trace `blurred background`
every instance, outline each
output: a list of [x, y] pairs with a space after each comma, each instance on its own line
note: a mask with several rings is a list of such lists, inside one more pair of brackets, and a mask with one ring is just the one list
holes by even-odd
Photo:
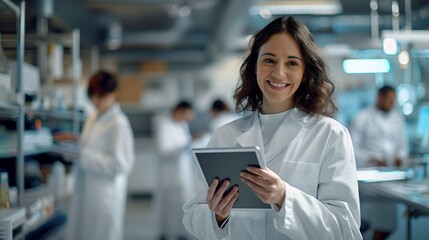
[[[232, 92], [239, 78], [239, 67], [245, 56], [251, 35], [279, 16], [296, 16], [307, 25], [314, 37], [329, 67], [329, 73], [336, 86], [335, 98], [340, 110], [334, 117], [347, 127], [358, 111], [375, 103], [377, 89], [387, 83], [397, 88], [397, 102], [395, 107], [405, 118], [411, 156], [423, 156], [427, 153], [421, 145], [424, 135], [429, 129], [429, 1], [423, 0], [168, 0], [47, 0], [22, 1], [0, 0], [0, 40], [3, 58], [9, 62], [10, 78], [0, 78], [0, 166], [8, 172], [11, 189], [19, 187], [19, 177], [25, 180], [25, 190], [16, 192], [22, 204], [30, 205], [51, 190], [39, 187], [47, 184], [54, 163], [59, 161], [65, 166], [66, 180], [73, 163], [74, 146], [53, 147], [51, 132], [62, 130], [80, 131], [86, 115], [92, 108], [86, 96], [87, 79], [100, 68], [115, 72], [119, 78], [119, 103], [130, 120], [135, 137], [136, 159], [128, 184], [128, 201], [125, 222], [125, 239], [156, 239], [160, 231], [153, 220], [156, 216], [152, 207], [153, 193], [156, 186], [154, 166], [157, 158], [154, 148], [152, 118], [157, 112], [170, 109], [179, 101], [185, 99], [193, 103], [196, 115], [189, 125], [192, 136], [200, 136], [209, 131], [209, 110], [213, 101], [218, 98], [222, 99], [234, 110]], [[42, 233], [43, 238], [61, 239], [62, 227], [67, 218], [64, 212], [51, 210], [44, 221], [39, 221], [30, 232], [50, 221], [56, 226]], [[428, 234], [426, 217], [414, 219], [414, 239], [422, 239]], [[405, 239], [406, 220], [401, 214], [397, 231], [388, 239]], [[17, 123], [19, 112], [14, 110], [15, 102], [24, 107], [24, 125], [21, 129]], [[21, 135], [24, 142], [22, 146], [14, 144]], [[57, 208], [53, 197], [44, 200]], [[25, 38], [19, 41], [20, 28]], [[429, 207], [429, 196], [424, 203]], [[19, 74], [23, 77], [19, 85]]]

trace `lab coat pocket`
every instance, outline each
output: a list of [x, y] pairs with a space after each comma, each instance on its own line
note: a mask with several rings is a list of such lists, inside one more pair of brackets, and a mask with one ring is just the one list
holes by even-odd
[[280, 173], [280, 177], [290, 185], [306, 193], [315, 197], [317, 196], [317, 192], [319, 177], [320, 168], [320, 164], [314, 163], [296, 162], [288, 161], [284, 161], [282, 165]]

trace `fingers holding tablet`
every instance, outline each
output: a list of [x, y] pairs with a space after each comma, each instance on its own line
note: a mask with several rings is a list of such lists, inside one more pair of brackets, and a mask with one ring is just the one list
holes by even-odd
[[[247, 147], [245, 148], [208, 148], [192, 149], [192, 155], [197, 167], [199, 174], [206, 185], [207, 197], [207, 201], [213, 209], [223, 201], [221, 207], [227, 208], [231, 205], [233, 209], [271, 209], [271, 206], [261, 201], [260, 197], [256, 195], [254, 191], [241, 181], [240, 176], [241, 171], [246, 170], [250, 167], [260, 168], [265, 169], [265, 164], [258, 147]], [[238, 186], [240, 189], [240, 201], [234, 198], [234, 190], [238, 190]], [[238, 184], [237, 189], [234, 189], [234, 184]]]
[[215, 178], [209, 188], [206, 199], [209, 209], [216, 214], [216, 218], [218, 222], [223, 222], [229, 215], [231, 211], [234, 204], [238, 198], [239, 193], [238, 190], [239, 190], [238, 185], [234, 185], [230, 187], [230, 179], [224, 179], [220, 181], [218, 178]]

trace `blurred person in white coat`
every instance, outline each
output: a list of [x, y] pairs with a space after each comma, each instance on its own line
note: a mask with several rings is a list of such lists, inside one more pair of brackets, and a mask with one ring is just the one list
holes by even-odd
[[250, 52], [240, 68], [241, 80], [234, 94], [237, 110], [244, 111], [249, 110], [251, 114], [227, 124], [215, 131], [208, 147], [241, 147], [258, 146], [261, 150], [267, 168], [247, 167], [248, 173], [244, 172], [240, 174], [242, 182], [251, 188], [262, 201], [273, 206], [268, 210], [233, 210], [233, 205], [240, 195], [238, 186], [232, 186], [229, 193], [223, 196], [230, 183], [226, 180], [216, 192], [220, 179], [214, 179], [207, 191], [200, 176], [195, 174], [197, 187], [195, 196], [184, 205], [185, 216], [183, 220], [187, 230], [199, 239], [250, 239], [259, 240], [300, 239], [362, 239], [359, 229], [360, 221], [359, 201], [355, 162], [351, 140], [347, 129], [335, 120], [322, 115], [337, 109], [331, 97], [334, 90], [333, 82], [328, 78], [324, 63], [310, 33], [305, 25], [293, 17], [283, 17], [274, 20], [252, 37]]
[[231, 111], [229, 107], [225, 102], [220, 99], [215, 99], [213, 102], [209, 112], [210, 118], [209, 127], [208, 131], [201, 135], [198, 139], [194, 139], [192, 146], [192, 148], [202, 148], [206, 147], [210, 140], [214, 131], [218, 128], [230, 122], [239, 118], [239, 115]]
[[359, 113], [353, 120], [350, 127], [350, 131], [355, 149], [357, 167], [371, 167], [375, 166], [386, 167], [398, 167], [403, 166], [408, 156], [408, 142], [406, 134], [405, 124], [403, 116], [393, 109], [395, 104], [396, 96], [395, 90], [392, 86], [385, 85], [378, 90], [378, 95], [376, 104], [365, 109]]
[[240, 117], [237, 114], [233, 113], [225, 102], [220, 99], [215, 99], [212, 104], [210, 111], [211, 120], [210, 127], [211, 132], [213, 132], [218, 128]]
[[[357, 167], [388, 167], [392, 168], [405, 166], [408, 155], [408, 142], [406, 134], [405, 123], [403, 117], [393, 109], [395, 104], [396, 96], [395, 90], [392, 86], [385, 85], [378, 90], [378, 96], [375, 106], [371, 106], [358, 113], [351, 123], [350, 130], [355, 152]], [[362, 203], [362, 219], [369, 222], [371, 228], [374, 230], [373, 239], [386, 239], [396, 227], [396, 219], [397, 211], [395, 203], [365, 195], [361, 197]]]
[[185, 239], [188, 234], [184, 228], [182, 223], [183, 213], [182, 207], [187, 197], [191, 194], [193, 185], [192, 178], [193, 168], [192, 161], [189, 150], [192, 143], [192, 138], [189, 127], [189, 122], [194, 118], [194, 112], [191, 103], [184, 101], [180, 101], [172, 110], [161, 113], [156, 116], [153, 121], [158, 157], [158, 165], [157, 184], [155, 192], [155, 208], [159, 219], [158, 224], [161, 232], [160, 239]]
[[[115, 76], [105, 71], [99, 71], [90, 78], [87, 91], [89, 98], [96, 108], [96, 112], [88, 116], [81, 135], [78, 139], [80, 147], [80, 158], [74, 163], [75, 182], [67, 224], [67, 240], [118, 240], [123, 239], [124, 212], [126, 205], [126, 200], [128, 176], [134, 163], [134, 142], [133, 133], [129, 121], [116, 101], [117, 80]], [[58, 141], [78, 138], [68, 134], [59, 134], [55, 136]]]

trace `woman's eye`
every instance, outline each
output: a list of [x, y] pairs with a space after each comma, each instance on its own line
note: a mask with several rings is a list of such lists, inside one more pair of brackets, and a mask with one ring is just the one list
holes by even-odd
[[274, 63], [274, 60], [270, 59], [264, 59], [263, 62], [268, 63]]
[[298, 63], [294, 61], [291, 61], [286, 64], [289, 66], [298, 66], [299, 64]]

